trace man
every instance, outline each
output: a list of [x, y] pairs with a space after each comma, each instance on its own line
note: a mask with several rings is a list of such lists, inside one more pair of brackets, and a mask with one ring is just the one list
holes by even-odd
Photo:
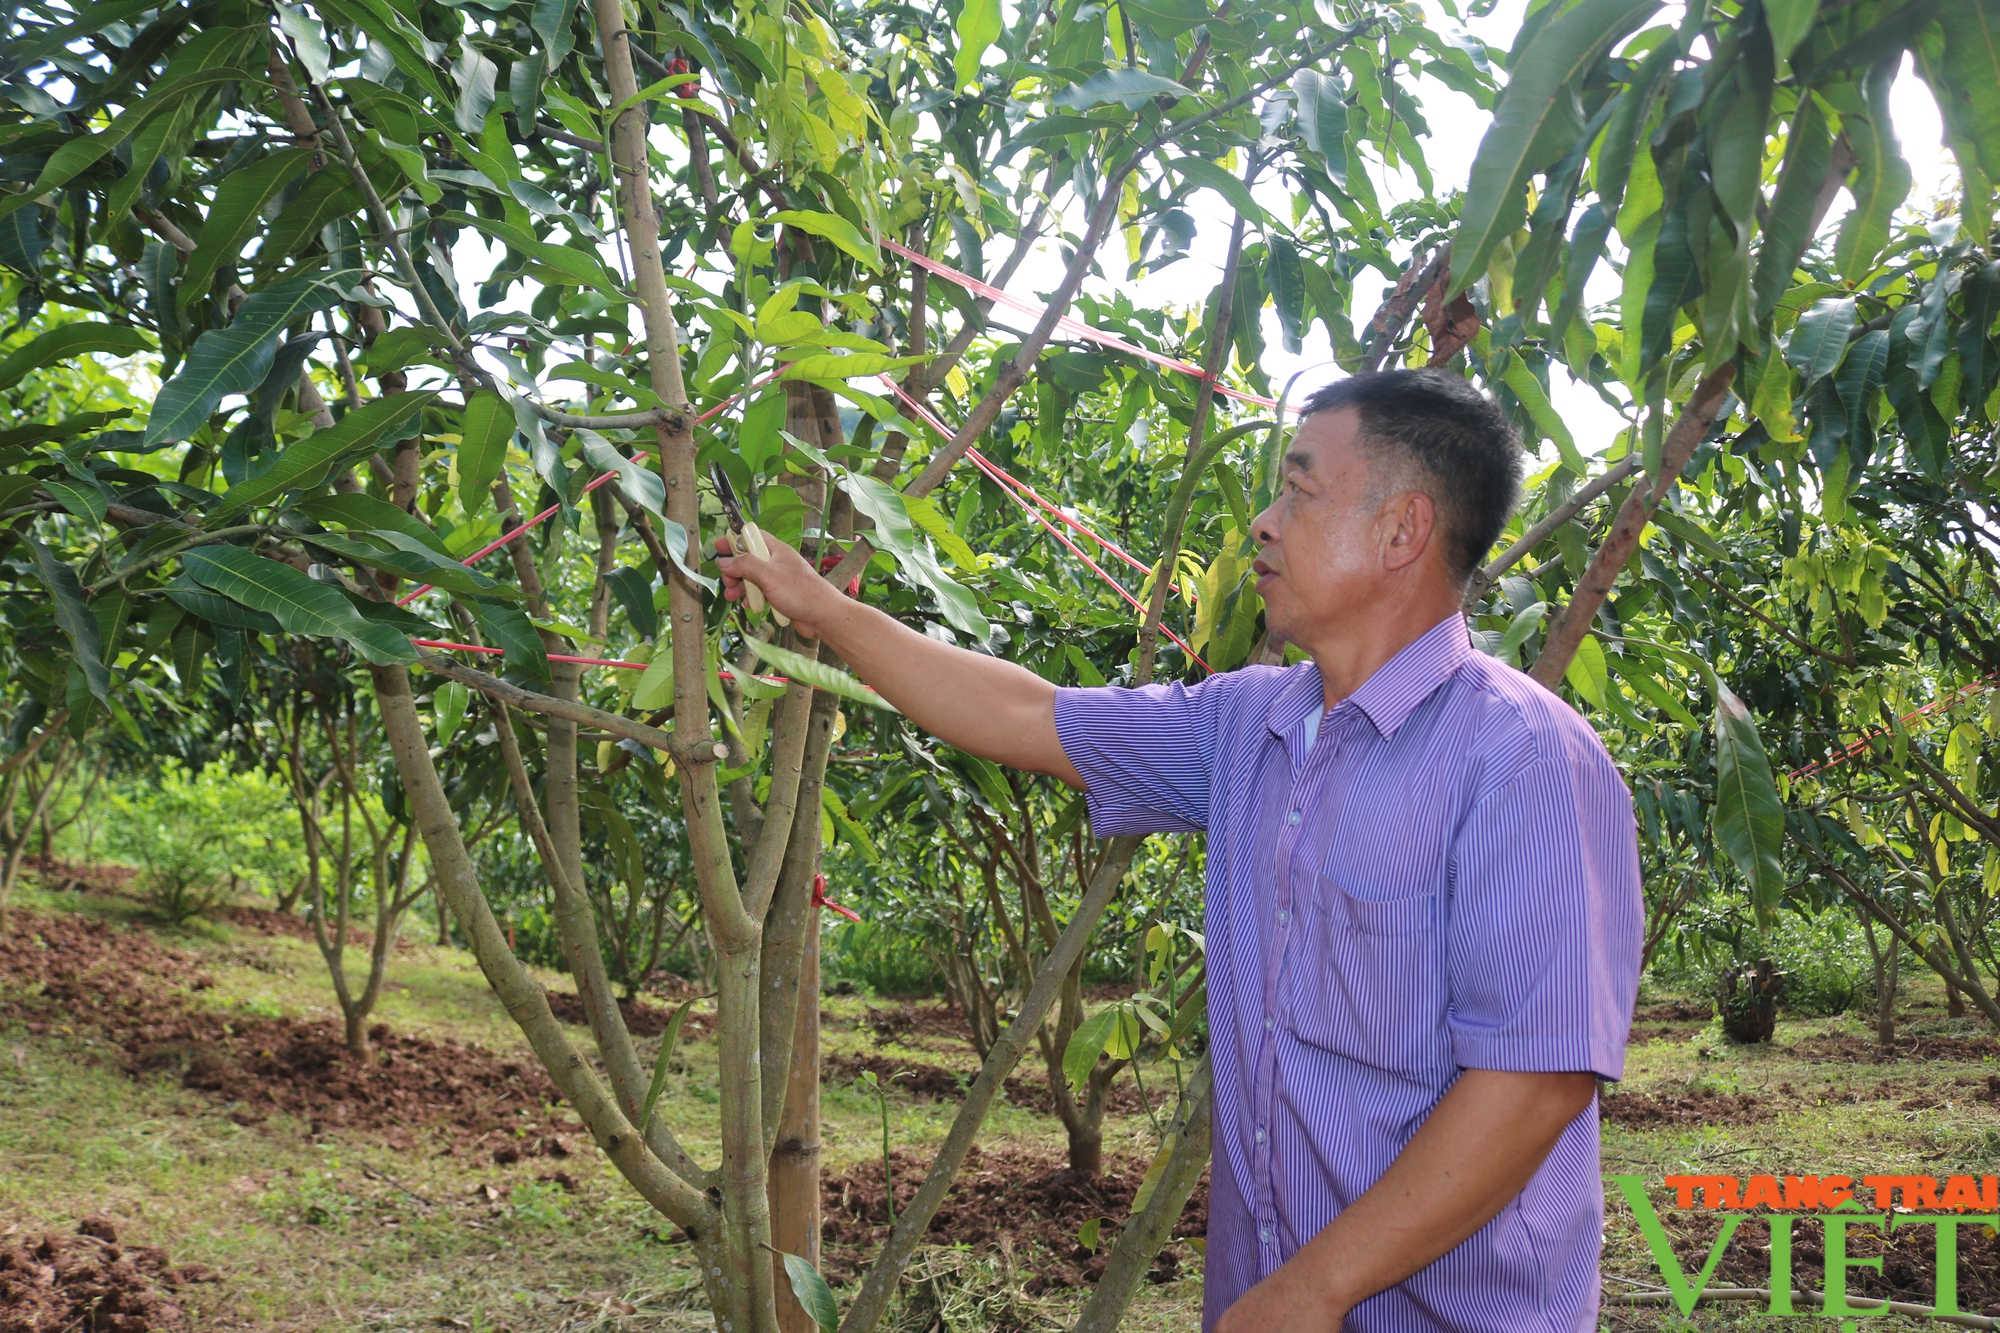
[[1521, 449], [1499, 408], [1455, 374], [1401, 371], [1349, 377], [1308, 398], [1273, 503], [1252, 525], [1269, 631], [1311, 657], [1293, 668], [1248, 668], [1185, 686], [1061, 690], [1016, 665], [937, 643], [830, 589], [795, 552], [720, 561], [732, 599], [746, 577], [919, 725], [967, 751], [1085, 788], [1096, 835], [1206, 829], [1209, 1020], [1216, 1107], [1204, 1326], [1225, 1333], [1594, 1330], [1602, 1218], [1595, 1080], [1619, 1078], [1638, 974], [1643, 911], [1630, 795], [1594, 732], [1553, 694], [1471, 647], [1460, 606], [1471, 573], [1502, 531], [1519, 487]]

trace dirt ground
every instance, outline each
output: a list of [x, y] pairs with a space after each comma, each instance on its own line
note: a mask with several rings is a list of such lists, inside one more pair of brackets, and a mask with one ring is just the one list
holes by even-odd
[[[465, 956], [416, 944], [399, 950], [374, 1036], [380, 1059], [359, 1066], [343, 1051], [321, 960], [298, 923], [241, 913], [219, 926], [169, 932], [137, 920], [128, 899], [63, 894], [25, 903], [0, 946], [0, 1329], [277, 1329], [688, 1330], [708, 1327], [687, 1247], [623, 1185], [570, 1115]], [[1698, 1272], [1719, 1224], [1712, 1214], [1678, 1211], [1658, 1182], [1666, 1173], [2000, 1173], [2000, 1048], [1978, 1022], [1949, 1019], [1914, 994], [1897, 1048], [1883, 1053], [1859, 1019], [1781, 1020], [1777, 1042], [1745, 1049], [1722, 1041], [1705, 1004], [1665, 996], [1640, 1006], [1625, 1079], [1603, 1097], [1605, 1170], [1645, 1178], [1685, 1269]], [[1128, 1078], [1114, 1086], [1101, 1176], [1073, 1178], [1037, 1061], [1014, 1074], [912, 1269], [889, 1332], [1064, 1327], [1104, 1264], [1103, 1248], [1082, 1243], [1093, 1221], [1107, 1243], [1127, 1213], [1155, 1141], [1145, 1102]], [[855, 1079], [867, 1070], [888, 1090], [896, 1201], [908, 1204], [977, 1066], [956, 1014], [945, 1004], [830, 997], [825, 1001], [825, 1269], [836, 1284], [852, 1281], [888, 1227], [879, 1104]], [[1616, 1193], [1607, 1206], [1605, 1329], [1764, 1328], [1757, 1306], [1700, 1307], [1693, 1316], [1618, 1305], [1619, 1293], [1662, 1289], [1661, 1275]], [[1152, 1272], [1128, 1327], [1176, 1333], [1198, 1326], [1205, 1181]], [[695, 1004], [661, 1106], [697, 1155], [711, 1159], [715, 1051], [706, 1004]], [[1851, 1270], [1856, 1293], [1927, 1301], [1934, 1242], [1927, 1227], [1881, 1237], [1856, 1227], [1852, 1253], [1885, 1263]], [[2000, 1239], [1961, 1228], [1961, 1305], [2000, 1315]], [[1759, 1287], [1768, 1281], [1768, 1226], [1755, 1219], [1738, 1228], [1713, 1283]], [[630, 1003], [627, 1018], [649, 1059], [682, 992]], [[1795, 1257], [1799, 1285], [1820, 1285], [1817, 1224], [1799, 1224]], [[545, 977], [558, 1015], [580, 1022], [573, 993]], [[1153, 1112], [1164, 1114], [1172, 1090], [1148, 1085]], [[1917, 1325], [1883, 1318], [1873, 1333]]]

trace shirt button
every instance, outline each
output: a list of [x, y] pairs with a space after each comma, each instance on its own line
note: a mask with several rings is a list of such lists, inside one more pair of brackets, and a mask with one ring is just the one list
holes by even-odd
[[1274, 1020], [1268, 1017], [1264, 1021], [1264, 1027], [1267, 1032], [1272, 1031], [1274, 1027]]
[[1266, 1139], [1266, 1131], [1264, 1127], [1260, 1126], [1255, 1129], [1255, 1141], [1260, 1144], [1264, 1143]]
[[1301, 821], [1301, 812], [1295, 809], [1290, 812], [1287, 818], [1288, 825], [1297, 826]]
[[1267, 1245], [1271, 1243], [1271, 1233], [1269, 1227], [1262, 1227], [1259, 1233], [1261, 1241]]
[[1284, 909], [1280, 909], [1277, 914], [1277, 923], [1282, 926], [1288, 924], [1289, 918], [1289, 911]]

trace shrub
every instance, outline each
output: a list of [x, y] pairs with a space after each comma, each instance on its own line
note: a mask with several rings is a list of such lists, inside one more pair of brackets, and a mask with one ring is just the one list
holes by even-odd
[[168, 763], [153, 782], [137, 782], [111, 794], [115, 814], [108, 831], [112, 851], [139, 866], [146, 893], [157, 910], [176, 924], [207, 912], [244, 885], [264, 893], [298, 874], [299, 854], [296, 823], [289, 813], [289, 795], [278, 781], [265, 774], [232, 772], [218, 764], [195, 770]]

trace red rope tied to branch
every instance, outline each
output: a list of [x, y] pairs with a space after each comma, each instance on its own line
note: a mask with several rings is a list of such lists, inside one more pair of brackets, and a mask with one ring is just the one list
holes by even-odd
[[[1825, 759], [1790, 772], [1787, 779], [1793, 781], [1819, 773], [1855, 758], [1869, 750], [1874, 741], [1892, 733], [1886, 728], [1878, 728], [1864, 733], [1859, 739]], [[1965, 686], [1899, 718], [1899, 724], [1905, 725], [1943, 709], [1948, 708], [1995, 687], [2000, 681], [2000, 674]]]
[[[887, 238], [880, 242], [884, 248], [937, 275], [983, 298], [1009, 307], [1038, 321], [1047, 312], [1045, 306], [1024, 300]], [[1057, 328], [1067, 333], [1203, 380], [1211, 379], [1202, 367], [1136, 345], [1115, 335], [1095, 328], [1071, 316], [1059, 317]], [[1275, 410], [1278, 405], [1275, 400], [1240, 391], [1213, 380], [1215, 393]]]
[[813, 883], [812, 906], [829, 908], [857, 924], [862, 924], [862, 918], [854, 911], [842, 905], [829, 901], [824, 895], [828, 884], [825, 874], [816, 874]]

